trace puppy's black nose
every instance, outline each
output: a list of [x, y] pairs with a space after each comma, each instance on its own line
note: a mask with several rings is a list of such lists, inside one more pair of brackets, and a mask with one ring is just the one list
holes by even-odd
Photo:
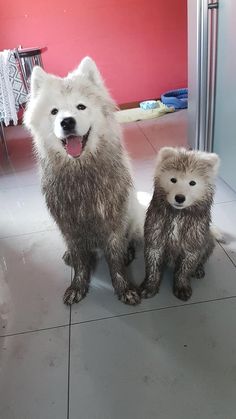
[[186, 199], [184, 195], [180, 194], [176, 195], [175, 198], [176, 202], [180, 204], [184, 202], [185, 200]]
[[66, 132], [70, 132], [74, 130], [75, 128], [76, 122], [74, 118], [72, 117], [67, 117], [65, 118], [61, 121], [61, 125], [64, 131]]

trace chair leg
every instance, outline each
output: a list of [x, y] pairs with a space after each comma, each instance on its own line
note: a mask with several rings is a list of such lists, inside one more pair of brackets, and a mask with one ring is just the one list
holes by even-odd
[[5, 135], [4, 126], [2, 121], [0, 121], [0, 134], [4, 148], [4, 153], [6, 158], [9, 159], [9, 156], [7, 144]]

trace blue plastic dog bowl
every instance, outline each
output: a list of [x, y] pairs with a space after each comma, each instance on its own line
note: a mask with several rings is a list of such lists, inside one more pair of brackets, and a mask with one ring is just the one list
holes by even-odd
[[163, 103], [169, 107], [173, 107], [176, 109], [183, 109], [188, 107], [188, 89], [186, 88], [182, 89], [179, 89], [171, 91], [169, 91], [161, 95], [161, 99], [162, 103]]

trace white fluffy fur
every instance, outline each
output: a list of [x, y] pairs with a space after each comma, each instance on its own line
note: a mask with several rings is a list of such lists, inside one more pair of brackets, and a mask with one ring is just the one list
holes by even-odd
[[[24, 122], [28, 129], [32, 132], [36, 150], [40, 157], [46, 159], [51, 150], [61, 154], [66, 159], [72, 158], [66, 152], [61, 142], [63, 135], [62, 129], [60, 124], [63, 118], [68, 117], [73, 117], [76, 121], [77, 135], [82, 136], [86, 134], [91, 126], [93, 127], [83, 154], [94, 152], [98, 144], [99, 138], [108, 138], [112, 141], [121, 141], [122, 136], [120, 126], [116, 120], [114, 113], [116, 106], [105, 87], [99, 71], [94, 61], [90, 57], [85, 57], [77, 68], [66, 77], [62, 78], [48, 74], [40, 67], [34, 67], [31, 78], [31, 93], [30, 98], [24, 118]], [[139, 236], [143, 236], [143, 227], [145, 214], [137, 201], [136, 194], [132, 191], [130, 195], [128, 209], [128, 217], [130, 221], [131, 235]], [[126, 166], [131, 170], [128, 154], [124, 153], [123, 159]], [[80, 103], [86, 106], [86, 110], [79, 110], [75, 107]], [[57, 108], [58, 112], [55, 116], [50, 113], [53, 108]]]
[[[28, 108], [25, 114], [24, 121], [26, 126], [31, 130], [35, 140], [36, 148], [40, 155], [45, 156], [50, 148], [65, 155], [67, 154], [60, 141], [63, 136], [63, 132], [60, 123], [66, 117], [73, 117], [76, 121], [77, 130], [76, 134], [83, 137], [88, 131], [90, 126], [93, 125], [93, 132], [89, 139], [86, 149], [87, 152], [95, 150], [99, 134], [110, 132], [111, 139], [119, 137], [119, 130], [118, 125], [114, 123], [114, 117], [110, 118], [108, 125], [104, 113], [109, 114], [111, 110], [115, 110], [115, 105], [105, 89], [95, 63], [88, 57], [81, 62], [77, 70], [63, 79], [46, 73], [39, 67], [34, 67], [31, 78], [31, 95]], [[93, 72], [96, 80], [101, 79], [99, 86], [92, 82], [92, 76]], [[80, 103], [86, 106], [86, 110], [79, 110], [75, 107]], [[103, 113], [97, 103], [102, 100], [104, 104]], [[55, 116], [50, 113], [53, 108], [57, 108], [58, 112]], [[91, 67], [88, 73], [89, 62]], [[114, 130], [116, 135], [112, 135]]]

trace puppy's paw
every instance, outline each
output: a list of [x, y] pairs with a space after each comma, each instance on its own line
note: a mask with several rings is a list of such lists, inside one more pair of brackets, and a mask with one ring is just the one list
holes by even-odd
[[124, 303], [130, 305], [136, 305], [140, 303], [141, 302], [141, 298], [137, 291], [138, 290], [131, 289], [129, 289], [125, 291], [119, 296], [119, 299]]
[[186, 301], [191, 297], [192, 293], [192, 289], [190, 285], [182, 285], [184, 286], [177, 285], [179, 286], [174, 286], [174, 295], [179, 299], [183, 301]]
[[66, 305], [71, 305], [80, 301], [86, 296], [86, 292], [84, 290], [82, 293], [81, 289], [77, 288], [75, 288], [72, 286], [71, 286], [67, 288], [64, 295], [63, 300]]
[[202, 266], [198, 266], [198, 267], [193, 275], [193, 277], [197, 278], [198, 279], [202, 279], [205, 275], [205, 271], [203, 266], [201, 265]]
[[67, 250], [62, 257], [62, 258], [66, 265], [71, 266], [72, 266], [72, 261], [70, 251]]

